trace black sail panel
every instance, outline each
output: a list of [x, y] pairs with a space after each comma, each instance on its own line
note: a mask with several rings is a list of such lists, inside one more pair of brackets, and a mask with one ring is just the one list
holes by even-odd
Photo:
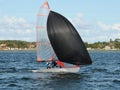
[[67, 63], [78, 65], [82, 65], [91, 64], [92, 62], [90, 57], [82, 40], [80, 36], [72, 24], [63, 16], [55, 12], [51, 11], [50, 11], [47, 22], [47, 30], [49, 39], [54, 50], [59, 60]]

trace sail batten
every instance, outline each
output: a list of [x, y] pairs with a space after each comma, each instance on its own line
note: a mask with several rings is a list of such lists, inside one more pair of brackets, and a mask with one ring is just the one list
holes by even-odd
[[78, 65], [82, 65], [91, 64], [92, 62], [88, 52], [86, 49], [86, 48], [79, 34], [72, 24], [63, 16], [55, 12], [51, 11], [50, 11], [47, 21], [47, 31], [50, 42], [59, 60], [67, 63]]

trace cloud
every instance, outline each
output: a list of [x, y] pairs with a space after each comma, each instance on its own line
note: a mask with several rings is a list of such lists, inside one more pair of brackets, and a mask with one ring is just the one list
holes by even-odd
[[104, 30], [119, 30], [120, 32], [120, 23], [117, 23], [110, 25], [105, 24], [101, 22], [97, 22], [98, 27], [99, 27]]
[[112, 27], [109, 25], [105, 24], [101, 22], [97, 22], [97, 24], [101, 29], [106, 30], [108, 30]]
[[[96, 38], [98, 38], [98, 40], [103, 41], [109, 41], [110, 39], [114, 39], [113, 40], [117, 38], [120, 38], [120, 27], [119, 26], [120, 24], [115, 24], [117, 23], [111, 24], [109, 24], [109, 25], [102, 22], [97, 22], [97, 23], [96, 27], [97, 25], [96, 30], [100, 31], [99, 32], [99, 36], [98, 34]], [[103, 38], [100, 38], [101, 37]]]
[[71, 21], [76, 28], [80, 35], [83, 40], [83, 41], [91, 43], [101, 41], [109, 41], [111, 39], [120, 38], [120, 31], [119, 33], [120, 29], [120, 25], [119, 23], [115, 23], [111, 25], [112, 24], [106, 24], [100, 21], [96, 22], [89, 21], [84, 19], [83, 14], [77, 14]]
[[120, 32], [120, 23], [116, 23], [118, 24], [113, 24], [112, 27], [113, 30], [119, 30]]
[[[105, 23], [101, 21], [95, 22], [94, 23], [91, 21], [87, 21], [89, 20], [84, 19], [84, 14], [80, 13], [79, 13], [77, 14], [76, 14], [74, 18], [70, 20], [75, 27], [79, 33], [81, 37], [83, 40], [83, 41], [91, 43], [99, 41], [109, 41], [111, 39], [120, 38], [120, 23], [109, 24], [105, 24]], [[23, 18], [19, 18], [15, 17], [4, 16], [1, 20], [0, 18], [0, 40], [19, 40], [32, 41], [36, 41], [36, 35], [35, 24], [33, 24], [29, 22]]]
[[[75, 27], [76, 28], [82, 39], [84, 42], [94, 42], [95, 40], [94, 40], [95, 33], [97, 34], [99, 32], [95, 30], [93, 23], [90, 22], [90, 21], [84, 19], [84, 15], [81, 13], [76, 14], [74, 18], [70, 20]], [[95, 32], [96, 31], [96, 32]]]
[[81, 13], [77, 13], [79, 14], [76, 14], [75, 18], [74, 18], [70, 21], [74, 23], [73, 24], [76, 28], [83, 29], [87, 29], [91, 28], [91, 24], [87, 21], [83, 19], [83, 16], [85, 16]]
[[32, 24], [28, 22], [23, 18], [12, 17], [4, 16], [0, 21], [0, 40], [22, 40], [31, 41], [35, 41], [35, 32], [36, 34], [35, 30], [36, 32], [35, 28], [35, 25]]

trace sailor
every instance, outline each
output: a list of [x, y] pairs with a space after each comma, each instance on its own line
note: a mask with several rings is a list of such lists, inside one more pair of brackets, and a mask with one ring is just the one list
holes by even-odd
[[52, 60], [52, 68], [57, 67], [57, 65], [56, 61]]
[[51, 67], [51, 63], [49, 62], [47, 62], [47, 69], [50, 69]]

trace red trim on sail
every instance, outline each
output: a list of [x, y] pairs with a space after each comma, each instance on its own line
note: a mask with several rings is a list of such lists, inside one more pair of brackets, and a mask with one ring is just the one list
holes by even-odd
[[54, 60], [54, 54], [50, 56], [52, 57], [49, 58], [49, 60]]
[[[36, 36], [36, 48], [37, 58], [37, 62], [39, 60], [38, 57], [38, 42], [37, 44], [38, 38], [38, 28], [36, 28], [36, 33], [37, 31]], [[38, 25], [38, 18], [37, 16], [36, 25]]]
[[47, 28], [44, 26], [36, 26], [36, 28]]
[[37, 16], [47, 16], [47, 14], [42, 14], [38, 13]]
[[37, 57], [37, 61], [40, 62], [41, 61], [40, 57]]
[[40, 8], [45, 8], [50, 9], [48, 2], [47, 1], [45, 2], [44, 3]]

